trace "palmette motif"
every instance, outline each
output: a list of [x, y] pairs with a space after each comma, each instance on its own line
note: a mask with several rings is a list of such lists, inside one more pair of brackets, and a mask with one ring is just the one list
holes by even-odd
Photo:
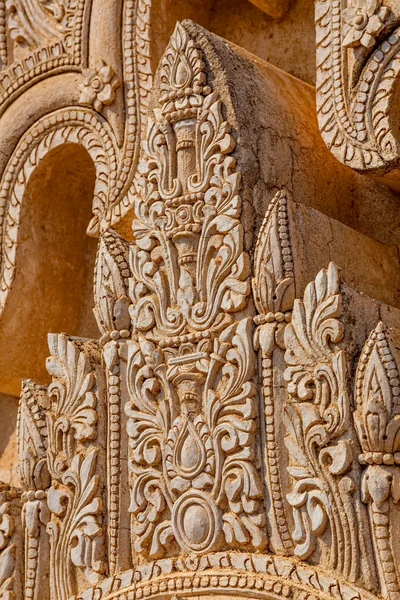
[[98, 350], [96, 343], [71, 339], [64, 335], [49, 334], [49, 344], [52, 354], [47, 363], [47, 369], [54, 379], [48, 390], [51, 405], [47, 415], [47, 425], [49, 438], [47, 455], [52, 484], [46, 493], [51, 519], [47, 527], [51, 542], [50, 560], [52, 589], [56, 590], [60, 600], [67, 600], [82, 587], [81, 574], [85, 583], [96, 583], [101, 579], [105, 570], [103, 517], [104, 505], [102, 498], [103, 479], [98, 464], [101, 459], [102, 429], [100, 420], [104, 406], [102, 396], [102, 378], [96, 365], [99, 361]]
[[135, 550], [155, 558], [181, 550], [202, 553], [228, 546], [261, 549], [266, 545], [265, 521], [261, 502], [262, 488], [256, 467], [258, 456], [255, 436], [257, 411], [251, 318], [235, 319], [234, 314], [246, 307], [249, 290], [249, 259], [243, 248], [243, 229], [241, 222], [240, 176], [231, 155], [234, 145], [219, 96], [207, 86], [205, 67], [199, 51], [182, 26], [178, 25], [161, 63], [160, 82], [160, 108], [149, 121], [147, 137], [136, 183], [134, 233], [135, 241], [131, 248], [131, 312], [135, 339], [128, 343], [128, 384], [131, 400], [126, 407], [131, 448], [133, 539]]
[[306, 287], [303, 301], [295, 300], [291, 322], [285, 329], [285, 359], [287, 367], [284, 375], [287, 382], [288, 399], [284, 411], [287, 434], [285, 440], [291, 459], [288, 470], [294, 481], [293, 491], [286, 496], [292, 508], [295, 526], [292, 536], [295, 543], [294, 554], [303, 559], [311, 557], [314, 553], [354, 582], [362, 575], [369, 579], [368, 573], [360, 573], [360, 549], [363, 545], [363, 531], [357, 524], [359, 500], [354, 496], [355, 484], [351, 473], [354, 460], [351, 435], [348, 369], [346, 352], [339, 345], [344, 336], [344, 327], [340, 319], [342, 315], [342, 300], [339, 284], [339, 270], [332, 262], [328, 269], [320, 271], [315, 280]]

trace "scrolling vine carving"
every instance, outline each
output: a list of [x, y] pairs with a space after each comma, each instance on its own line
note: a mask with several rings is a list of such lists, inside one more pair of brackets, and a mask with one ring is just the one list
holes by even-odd
[[392, 172], [391, 178], [397, 178], [395, 171], [399, 162], [399, 146], [396, 132], [395, 115], [391, 114], [400, 66], [399, 15], [380, 0], [353, 3], [336, 0], [316, 0], [317, 49], [317, 100], [319, 124], [325, 142], [336, 157], [345, 164], [360, 171], [380, 175]]
[[295, 543], [295, 554], [303, 559], [310, 557], [317, 551], [326, 555], [326, 560], [353, 582], [359, 577], [360, 556], [359, 531], [355, 525], [357, 510], [352, 498], [355, 487], [350, 471], [353, 461], [352, 443], [349, 435], [350, 407], [347, 358], [345, 352], [339, 345], [344, 335], [344, 327], [340, 319], [342, 312], [342, 300], [339, 284], [339, 270], [332, 262], [328, 269], [320, 271], [315, 280], [306, 287], [303, 301], [295, 300], [291, 322], [285, 329], [286, 365], [285, 377], [289, 395], [284, 414], [287, 430], [286, 444], [291, 458], [291, 464], [288, 470], [294, 481], [293, 491], [286, 497], [292, 508], [295, 526], [292, 536]]
[[180, 550], [202, 553], [224, 546], [247, 546], [262, 550], [266, 543], [261, 497], [262, 489], [255, 467], [256, 392], [252, 379], [253, 373], [252, 326], [250, 318], [235, 319], [234, 314], [246, 307], [249, 290], [249, 259], [243, 248], [243, 232], [241, 223], [240, 177], [231, 154], [235, 146], [218, 95], [207, 84], [205, 65], [199, 51], [183, 26], [178, 25], [162, 60], [160, 74], [161, 108], [149, 122], [143, 157], [136, 182], [134, 233], [135, 239], [131, 249], [131, 312], [135, 339], [129, 343], [128, 364], [128, 383], [131, 400], [127, 407], [131, 451], [133, 535], [136, 550], [154, 558]]
[[49, 334], [49, 346], [52, 354], [47, 363], [47, 369], [54, 379], [48, 390], [51, 403], [47, 416], [49, 441], [47, 455], [52, 484], [47, 493], [48, 504], [51, 514], [51, 521], [47, 527], [51, 543], [50, 559], [52, 579], [51, 585], [60, 599], [67, 600], [82, 587], [81, 572], [86, 581], [93, 584], [99, 581], [105, 572], [102, 488], [104, 484], [98, 465], [102, 441], [102, 428], [98, 420], [104, 409], [102, 383], [99, 369], [95, 367], [100, 361], [97, 345], [92, 342], [81, 342], [63, 335]]

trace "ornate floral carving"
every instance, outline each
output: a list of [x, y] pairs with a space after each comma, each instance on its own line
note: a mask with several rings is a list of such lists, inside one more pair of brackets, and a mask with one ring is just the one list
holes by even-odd
[[390, 504], [400, 502], [400, 405], [398, 335], [397, 331], [389, 332], [380, 322], [366, 342], [359, 360], [356, 377], [356, 400], [357, 406], [354, 417], [362, 452], [359, 457], [359, 462], [367, 467], [363, 475], [361, 487], [362, 498], [370, 507], [375, 545], [380, 564], [381, 582], [384, 596], [393, 600], [400, 598], [398, 563], [393, 550], [393, 541], [390, 525]]
[[47, 414], [49, 439], [48, 462], [52, 480], [47, 496], [52, 517], [48, 527], [51, 543], [51, 588], [61, 600], [68, 600], [80, 588], [79, 569], [88, 582], [94, 584], [101, 579], [105, 570], [102, 490], [103, 483], [98, 464], [101, 440], [99, 433], [99, 416], [104, 408], [102, 397], [102, 382], [99, 378], [100, 372], [96, 366], [100, 360], [96, 343], [84, 342], [61, 335], [49, 334], [49, 345], [52, 355], [47, 362], [47, 369], [54, 379], [48, 390], [51, 405]]
[[[89, 106], [60, 109], [40, 119], [17, 144], [1, 183], [3, 265], [0, 296], [0, 311], [15, 271], [19, 213], [29, 176], [48, 152], [66, 142], [85, 146], [96, 164], [95, 216], [88, 231], [100, 234], [94, 288], [96, 317], [102, 336], [98, 342], [51, 334], [48, 370], [54, 380], [47, 390], [25, 381], [20, 407], [19, 440], [25, 546], [20, 539], [21, 504], [18, 491], [0, 493], [0, 598], [20, 600], [23, 580], [19, 550], [25, 549], [25, 597], [40, 600], [165, 597], [237, 596], [307, 600], [338, 598], [373, 600], [370, 572], [364, 578], [363, 565], [368, 563], [363, 502], [369, 505], [385, 597], [400, 600], [388, 515], [398, 500], [398, 369], [388, 333], [379, 328], [360, 357], [355, 418], [362, 448], [360, 461], [365, 469], [360, 495], [349, 396], [351, 373], [345, 341], [338, 269], [332, 264], [307, 287], [303, 300], [295, 300], [295, 281], [287, 190], [278, 192], [267, 211], [254, 253], [253, 295], [251, 299], [250, 227], [244, 229], [253, 189], [241, 187], [240, 166], [235, 163], [235, 140], [245, 132], [231, 132], [229, 123], [237, 99], [224, 74], [212, 70], [225, 56], [201, 51], [189, 34], [196, 25], [178, 25], [162, 59], [158, 78], [160, 95], [152, 100], [140, 164], [136, 171], [140, 136], [144, 133], [152, 79], [149, 42], [150, 0], [131, 0], [118, 5], [123, 35], [123, 88], [114, 107], [103, 116], [95, 113], [114, 100], [115, 77], [106, 64], [85, 72], [81, 103]], [[353, 80], [366, 54], [392, 29], [392, 16], [374, 2], [355, 13], [341, 13], [360, 34], [339, 24], [342, 46], [351, 46]], [[29, 41], [37, 50], [14, 67], [28, 87], [34, 77], [73, 66], [71, 81], [79, 81], [83, 62], [67, 43], [64, 33], [52, 48]], [[23, 10], [37, 6], [57, 28], [64, 28], [66, 16], [82, 0], [12, 0]], [[131, 209], [134, 222], [128, 242], [109, 227]], [[285, 557], [266, 552], [268, 526], [280, 543], [270, 542], [270, 550]], [[49, 564], [51, 589], [47, 589], [47, 572], [41, 569], [41, 555]], [[198, 30], [199, 47], [207, 47], [207, 35]], [[126, 128], [115, 126], [120, 108]], [[11, 75], [4, 89], [13, 88], [17, 75]], [[283, 413], [286, 425], [286, 452], [282, 432]], [[264, 409], [264, 425], [259, 423], [259, 405]], [[101, 50], [92, 43], [90, 57]], [[256, 385], [262, 380], [262, 403]], [[242, 212], [242, 195], [250, 199]], [[253, 349], [260, 350], [259, 366]]]
[[49, 407], [46, 387], [38, 385], [31, 381], [24, 381], [20, 400], [18, 418], [19, 476], [24, 492], [21, 497], [24, 502], [22, 510], [22, 522], [25, 528], [25, 564], [29, 567], [25, 569], [25, 598], [48, 600], [49, 596], [48, 579], [49, 575], [48, 552], [49, 548], [46, 527], [50, 519], [50, 515], [47, 503], [46, 491], [50, 486], [50, 476], [47, 465], [47, 438], [46, 411]]
[[369, 49], [375, 45], [376, 39], [383, 29], [386, 21], [390, 13], [390, 9], [386, 6], [382, 6], [382, 0], [368, 0], [365, 2], [358, 0], [358, 6], [346, 8], [343, 12], [343, 16], [345, 24], [343, 31], [343, 46], [348, 48], [352, 47], [356, 47], [361, 45]]
[[[346, 353], [339, 346], [344, 334], [343, 324], [339, 319], [342, 313], [342, 300], [339, 287], [339, 270], [332, 262], [328, 269], [320, 271], [315, 280], [306, 287], [303, 301], [295, 300], [291, 322], [285, 329], [286, 365], [285, 378], [289, 395], [284, 414], [287, 431], [286, 443], [291, 459], [291, 465], [288, 470], [294, 481], [293, 491], [286, 497], [293, 511], [295, 526], [292, 536], [295, 543], [295, 554], [303, 559], [310, 557], [317, 549], [321, 552], [327, 551], [326, 558], [332, 566], [354, 582], [359, 575], [359, 547], [356, 514], [352, 499], [354, 484], [349, 473], [353, 460], [352, 442], [348, 437], [350, 409]], [[319, 542], [325, 533], [330, 536], [324, 538], [325, 542]]]
[[325, 142], [338, 159], [349, 166], [361, 171], [380, 175], [394, 170], [399, 162], [398, 142], [391, 118], [391, 108], [400, 65], [399, 56], [400, 40], [397, 29], [393, 31], [398, 20], [383, 3], [374, 0], [354, 6], [335, 0], [319, 0], [316, 4], [317, 42], [317, 97], [319, 124]]
[[241, 201], [239, 195], [240, 179], [231, 153], [235, 144], [223, 117], [221, 100], [207, 85], [205, 66], [199, 51], [183, 26], [178, 25], [161, 62], [160, 72], [161, 108], [149, 122], [143, 157], [136, 182], [134, 241], [131, 250], [132, 277], [130, 291], [135, 341], [129, 342], [128, 380], [131, 402], [128, 407], [132, 479], [131, 507], [136, 551], [154, 557], [185, 551], [203, 553], [223, 546], [264, 548], [266, 541], [261, 503], [262, 489], [253, 462], [257, 460], [255, 440], [256, 394], [252, 381], [253, 365], [251, 318], [235, 320], [233, 315], [245, 307], [249, 290], [249, 259], [243, 248], [243, 231], [240, 222]]
[[129, 244], [112, 230], [107, 230], [100, 238], [97, 256], [94, 283], [95, 306], [94, 313], [104, 340], [123, 338], [129, 337], [131, 325], [129, 311], [130, 300], [128, 296], [129, 278], [131, 274], [129, 263]]
[[[170, 348], [157, 351], [154, 344], [140, 337], [138, 343], [129, 341], [128, 378], [133, 406], [127, 408], [129, 418], [128, 429], [132, 450], [131, 468], [134, 475], [132, 490], [131, 510], [136, 518], [134, 526], [136, 551], [142, 552], [146, 550], [151, 557], [162, 556], [175, 539], [184, 550], [199, 553], [221, 547], [225, 541], [233, 547], [241, 545], [263, 548], [266, 542], [260, 504], [261, 488], [253, 463], [255, 457], [254, 444], [255, 388], [250, 381], [253, 370], [251, 352], [251, 320], [244, 320], [225, 329], [213, 343], [206, 339], [195, 345], [187, 344], [181, 351]], [[198, 528], [191, 525], [198, 520]]]
[[[179, 74], [183, 82], [182, 89], [177, 89], [178, 83], [172, 78], [170, 94], [162, 96], [162, 112], [167, 116], [160, 122], [150, 119], [144, 156], [136, 182], [137, 193], [134, 203], [136, 218], [133, 223], [135, 242], [131, 251], [131, 266], [134, 277], [132, 284], [131, 297], [135, 305], [132, 313], [133, 325], [143, 332], [155, 326], [159, 335], [179, 335], [187, 326], [204, 331], [212, 325], [221, 309], [231, 314], [242, 309], [249, 293], [249, 260], [243, 249], [242, 230], [238, 218], [240, 214], [240, 175], [235, 170], [235, 160], [229, 154], [235, 146], [227, 122], [223, 120], [221, 100], [203, 84], [205, 75], [201, 59], [181, 25], [176, 31], [174, 44], [188, 45], [173, 57], [171, 48], [162, 62], [162, 81]], [[192, 173], [195, 159], [199, 161], [199, 172]], [[188, 160], [188, 174], [186, 170], [185, 156]]]

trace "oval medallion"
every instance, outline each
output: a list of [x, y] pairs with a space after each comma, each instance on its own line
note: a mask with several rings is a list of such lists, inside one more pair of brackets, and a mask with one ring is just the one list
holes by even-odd
[[173, 507], [172, 518], [172, 522], [175, 538], [183, 549], [192, 552], [201, 553], [218, 549], [221, 537], [222, 523], [220, 511], [211, 496], [204, 492], [195, 490], [189, 490], [178, 499]]

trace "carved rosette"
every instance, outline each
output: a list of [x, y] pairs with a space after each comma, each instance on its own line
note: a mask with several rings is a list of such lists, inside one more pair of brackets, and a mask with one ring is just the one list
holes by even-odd
[[359, 360], [356, 377], [356, 410], [354, 414], [355, 423], [362, 452], [359, 457], [359, 461], [365, 468], [362, 479], [361, 492], [363, 501], [369, 505], [372, 525], [372, 532], [380, 568], [381, 584], [384, 597], [393, 600], [400, 599], [398, 556], [399, 547], [392, 531], [399, 513], [394, 506], [400, 502], [400, 390], [399, 367], [399, 331], [390, 331], [380, 322], [366, 342]]
[[234, 145], [218, 94], [208, 86], [205, 64], [199, 51], [183, 26], [178, 24], [161, 62], [159, 107], [149, 121], [143, 156], [136, 181], [134, 235], [130, 263], [133, 276], [130, 283], [131, 314], [134, 331], [128, 354], [128, 385], [131, 399], [126, 408], [131, 449], [131, 502], [133, 541], [135, 551], [153, 558], [184, 552], [205, 553], [224, 547], [263, 549], [266, 543], [261, 484], [257, 471], [256, 424], [256, 390], [253, 381], [252, 318], [234, 316], [246, 308], [249, 291], [249, 259], [243, 248], [243, 229], [241, 223], [240, 177], [232, 153]]
[[48, 439], [47, 459], [52, 481], [47, 494], [48, 504], [51, 514], [51, 521], [47, 527], [51, 544], [50, 560], [51, 574], [51, 590], [57, 590], [57, 597], [61, 600], [68, 600], [81, 589], [100, 580], [105, 572], [103, 511], [104, 467], [104, 387], [98, 343], [69, 337], [63, 334], [49, 334], [49, 344], [51, 356], [47, 361], [47, 369], [53, 380], [48, 389], [50, 405], [47, 415]]

